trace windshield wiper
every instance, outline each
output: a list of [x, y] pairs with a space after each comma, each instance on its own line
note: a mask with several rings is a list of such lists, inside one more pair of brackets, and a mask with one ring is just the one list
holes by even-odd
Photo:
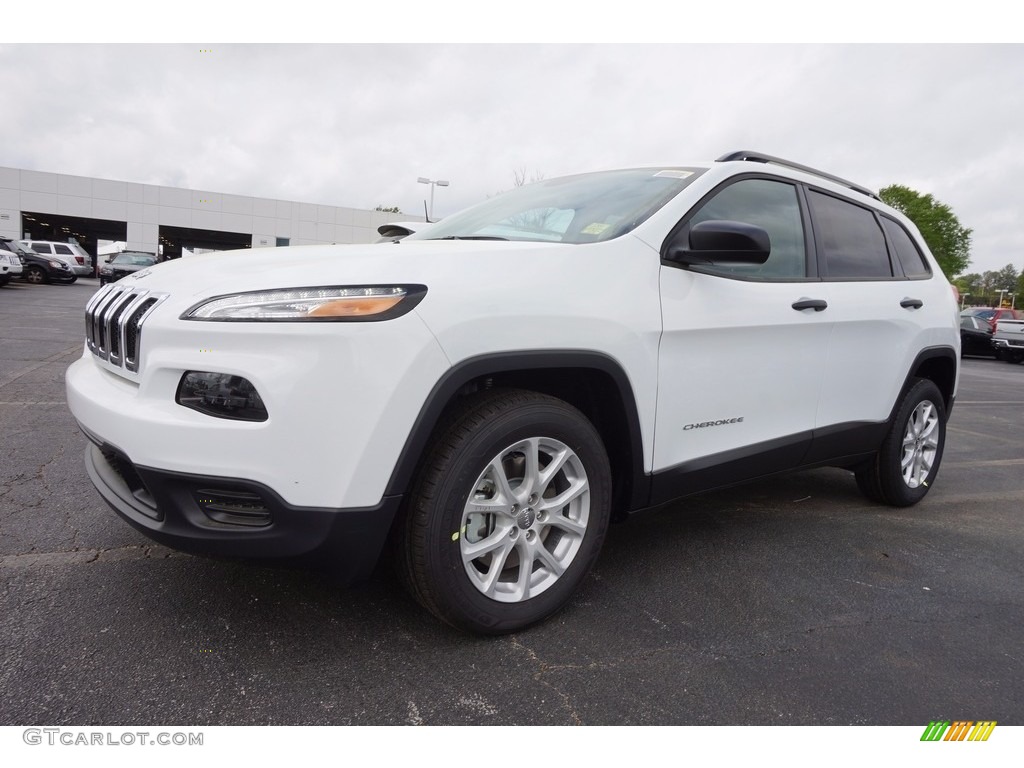
[[467, 235], [457, 236], [453, 235], [437, 238], [426, 238], [432, 240], [477, 240], [500, 241], [508, 241], [509, 238], [497, 236], [477, 235]]

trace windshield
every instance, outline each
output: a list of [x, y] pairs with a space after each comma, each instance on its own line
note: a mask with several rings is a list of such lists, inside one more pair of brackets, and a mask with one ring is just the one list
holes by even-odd
[[137, 254], [121, 253], [114, 258], [111, 263], [117, 265], [146, 266], [151, 266], [156, 262], [153, 256], [142, 254]]
[[592, 173], [541, 181], [507, 192], [430, 226], [426, 231], [410, 235], [406, 240], [481, 239], [583, 243], [609, 240], [629, 232], [648, 218], [695, 179], [703, 170], [695, 168], [653, 169], [649, 168]]

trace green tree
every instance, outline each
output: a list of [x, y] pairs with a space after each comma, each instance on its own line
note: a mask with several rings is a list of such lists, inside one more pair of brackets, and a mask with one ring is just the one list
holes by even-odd
[[1005, 267], [994, 272], [992, 284], [992, 290], [996, 292], [1003, 290], [1008, 293], [1014, 293], [1018, 280], [1019, 274], [1015, 267], [1011, 264], [1007, 264]]
[[952, 281], [956, 286], [961, 294], [981, 295], [982, 275], [977, 273], [969, 273], [956, 278]]
[[878, 192], [883, 201], [908, 217], [918, 228], [946, 276], [951, 279], [964, 271], [970, 262], [971, 229], [963, 227], [950, 207], [938, 201], [930, 194], [922, 194], [903, 185], [891, 185]]

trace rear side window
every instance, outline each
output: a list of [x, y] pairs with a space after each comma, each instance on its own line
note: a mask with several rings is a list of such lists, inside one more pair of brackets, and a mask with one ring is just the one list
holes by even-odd
[[74, 255], [70, 247], [65, 245], [59, 244], [55, 244], [54, 246], [56, 254], [63, 255]]
[[31, 249], [37, 253], [47, 255], [52, 255], [52, 249], [48, 243], [31, 243]]
[[896, 221], [882, 216], [882, 224], [891, 242], [904, 273], [909, 278], [926, 278], [931, 275], [931, 271], [923, 255], [907, 231]]
[[808, 195], [815, 222], [817, 244], [823, 263], [823, 276], [827, 279], [845, 278], [849, 279], [886, 278], [893, 275], [884, 236], [875, 215], [869, 210], [837, 198], [811, 190]]
[[707, 220], [722, 220], [743, 222], [761, 227], [769, 234], [771, 249], [769, 259], [762, 265], [720, 265], [701, 267], [702, 272], [751, 278], [783, 280], [804, 278], [806, 274], [806, 251], [801, 213], [795, 186], [787, 183], [764, 179], [744, 179], [727, 186], [702, 205], [689, 221], [689, 227]]
[[989, 331], [991, 330], [991, 326], [989, 322], [983, 318], [975, 316], [965, 316], [961, 318], [961, 327], [971, 330]]

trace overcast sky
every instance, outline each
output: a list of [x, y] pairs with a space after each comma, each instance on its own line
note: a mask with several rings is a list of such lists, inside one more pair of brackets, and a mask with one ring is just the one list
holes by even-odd
[[1024, 125], [1024, 45], [583, 45], [424, 44], [260, 45], [202, 43], [165, 45], [0, 45], [0, 88], [6, 108], [0, 123], [0, 165], [29, 169], [360, 208], [397, 204], [405, 213], [421, 215], [429, 189], [416, 178], [449, 179], [452, 186], [436, 190], [435, 214], [442, 217], [512, 185], [515, 170], [546, 177], [614, 167], [681, 164], [714, 158], [733, 149], [754, 149], [817, 167], [876, 189], [896, 182], [936, 196], [974, 230], [971, 272], [1024, 264], [1024, 151], [1018, 146]]

